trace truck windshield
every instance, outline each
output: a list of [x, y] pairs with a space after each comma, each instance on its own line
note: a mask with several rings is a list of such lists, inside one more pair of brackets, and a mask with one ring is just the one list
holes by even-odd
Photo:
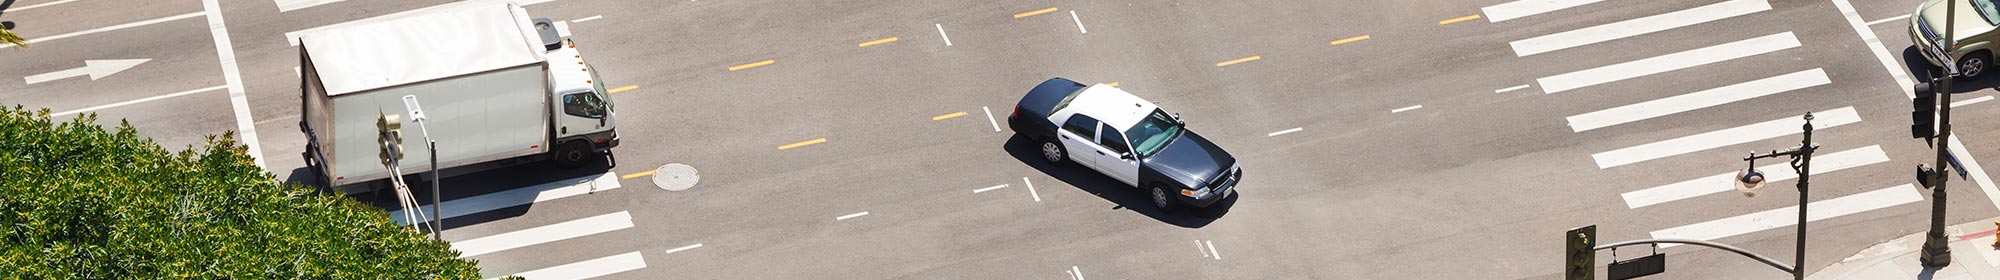
[[611, 100], [608, 96], [609, 92], [606, 91], [603, 85], [604, 81], [598, 75], [593, 66], [586, 64], [585, 67], [590, 73], [594, 93], [602, 99], [602, 106], [608, 109], [612, 109], [613, 105]]
[[1156, 153], [1183, 132], [1182, 124], [1172, 116], [1161, 110], [1155, 109], [1150, 115], [1126, 131], [1127, 138], [1134, 142], [1134, 149], [1142, 157], [1148, 157]]

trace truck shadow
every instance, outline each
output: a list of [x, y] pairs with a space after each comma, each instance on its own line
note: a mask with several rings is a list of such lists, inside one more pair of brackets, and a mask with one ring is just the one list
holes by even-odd
[[[580, 167], [572, 168], [562, 168], [547, 160], [518, 164], [454, 176], [449, 176], [438, 182], [442, 200], [448, 202], [459, 199], [516, 190], [554, 184], [565, 185], [586, 181], [609, 172], [612, 166], [607, 160], [599, 159]], [[534, 195], [508, 195], [501, 199], [482, 202], [508, 204], [513, 206], [475, 213], [445, 213], [452, 217], [444, 219], [442, 228], [446, 230], [525, 215], [534, 205]], [[368, 191], [365, 186], [355, 186], [364, 190], [344, 195], [351, 199], [381, 209], [386, 212], [401, 210], [401, 206], [393, 189], [385, 187], [379, 190]], [[428, 207], [432, 201], [431, 183], [415, 176], [405, 177], [413, 197], [426, 208], [421, 211], [429, 215], [432, 210]], [[311, 170], [302, 167], [292, 171], [284, 181], [320, 189]]]
[[1084, 167], [1066, 163], [1061, 166], [1052, 165], [1043, 160], [1036, 142], [1018, 135], [1010, 137], [1002, 146], [1012, 156], [1023, 163], [1078, 189], [1117, 204], [1111, 210], [1129, 210], [1168, 224], [1189, 228], [1201, 228], [1224, 216], [1241, 195], [1233, 195], [1205, 208], [1184, 207], [1173, 213], [1163, 212], [1153, 206], [1146, 193]]
[[[1936, 76], [1942, 75], [1942, 69], [1929, 63], [1913, 45], [1905, 48], [1902, 53], [1904, 64], [1914, 82], [1924, 82]], [[1988, 73], [1981, 76], [1989, 76], [1976, 80], [1953, 80], [1950, 92], [1954, 94], [1959, 94], [1977, 91], [1985, 89], [2000, 89], [2000, 77], [1991, 77], [1996, 75], [1990, 72], [1997, 66], [1988, 66]], [[1906, 92], [1912, 89], [1899, 89]]]

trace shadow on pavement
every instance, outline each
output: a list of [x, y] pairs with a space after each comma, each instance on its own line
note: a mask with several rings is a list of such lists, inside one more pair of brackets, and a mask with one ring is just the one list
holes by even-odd
[[[1914, 46], [1904, 48], [1902, 54], [1906, 68], [1915, 82], [1925, 82], [1935, 76], [1942, 75], [1942, 69], [1929, 63]], [[1991, 77], [1996, 75], [1990, 72], [1981, 76], [1988, 76], [1977, 80], [1954, 80], [1950, 92], [1956, 94], [1972, 92], [1987, 89], [2000, 89], [2000, 77]], [[1989, 71], [1996, 66], [1988, 66]], [[1902, 89], [1906, 91], [1911, 89]]]
[[1044, 160], [1035, 141], [1016, 135], [1003, 144], [1003, 148], [1012, 156], [1023, 163], [1081, 190], [1117, 204], [1112, 210], [1130, 210], [1162, 222], [1186, 228], [1201, 228], [1224, 216], [1236, 202], [1240, 194], [1227, 197], [1206, 208], [1183, 207], [1172, 213], [1163, 212], [1153, 206], [1146, 193], [1082, 166], [1066, 163], [1061, 166], [1054, 166]]
[[[612, 166], [608, 160], [600, 158], [583, 166], [574, 168], [564, 168], [556, 166], [553, 161], [547, 160], [517, 164], [453, 176], [448, 176], [439, 182], [439, 189], [443, 193], [442, 200], [448, 202], [458, 199], [589, 177], [599, 176], [609, 171]], [[443, 229], [450, 229], [521, 216], [535, 205], [524, 200], [519, 205], [476, 213], [446, 213], [454, 216], [443, 221]], [[363, 189], [346, 196], [359, 202], [380, 208], [384, 211], [394, 211], [402, 209], [394, 191], [386, 187], [371, 192], [366, 185], [350, 186]], [[428, 206], [432, 202], [431, 182], [423, 179], [419, 176], [406, 176], [406, 182], [419, 205], [427, 206], [422, 211], [428, 214], [432, 211]], [[309, 169], [301, 167], [293, 170], [285, 179], [285, 183], [295, 183], [318, 188], [315, 176]]]

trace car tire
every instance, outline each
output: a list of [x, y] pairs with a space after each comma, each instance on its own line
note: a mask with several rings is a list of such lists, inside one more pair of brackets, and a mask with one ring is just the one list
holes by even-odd
[[590, 160], [590, 157], [595, 153], [591, 150], [589, 145], [583, 141], [573, 141], [562, 144], [558, 147], [554, 154], [555, 163], [560, 167], [567, 168], [571, 168], [580, 167]]
[[1161, 212], [1166, 213], [1170, 213], [1177, 210], [1178, 205], [1173, 196], [1177, 194], [1163, 185], [1154, 185], [1149, 191], [1148, 200]]
[[1065, 162], [1067, 153], [1063, 145], [1055, 141], [1049, 140], [1042, 141], [1040, 149], [1043, 159], [1051, 164], [1061, 164]]
[[1984, 77], [1984, 69], [1993, 65], [1991, 53], [1980, 51], [1969, 54], [1959, 59], [1958, 65], [1960, 72], [1960, 80], [1978, 80]]

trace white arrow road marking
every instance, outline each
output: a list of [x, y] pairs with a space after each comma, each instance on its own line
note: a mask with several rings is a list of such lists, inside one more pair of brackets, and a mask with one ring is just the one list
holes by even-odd
[[87, 76], [93, 81], [131, 68], [143, 63], [150, 61], [150, 59], [123, 59], [121, 60], [86, 60], [84, 67], [58, 71], [24, 77], [27, 84], [34, 84], [80, 76]]

